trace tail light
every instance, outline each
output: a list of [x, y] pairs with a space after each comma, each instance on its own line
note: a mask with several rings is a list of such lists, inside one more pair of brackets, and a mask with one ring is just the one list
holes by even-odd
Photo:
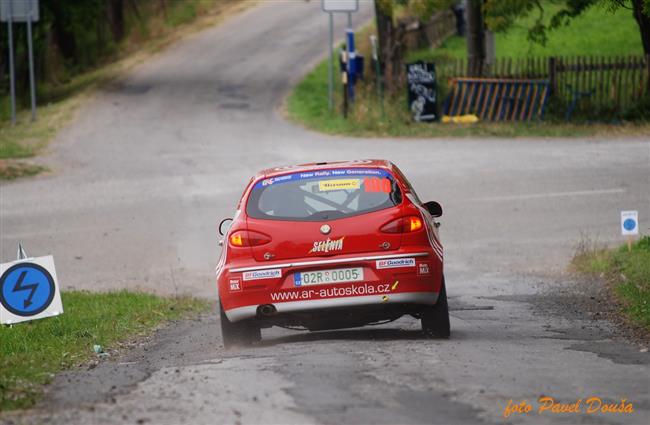
[[236, 247], [257, 246], [263, 245], [269, 243], [271, 240], [270, 236], [254, 231], [241, 230], [233, 233], [229, 236], [229, 240], [231, 245]]
[[406, 233], [415, 232], [423, 228], [424, 224], [421, 218], [416, 216], [407, 216], [389, 222], [384, 225], [379, 230], [384, 233]]

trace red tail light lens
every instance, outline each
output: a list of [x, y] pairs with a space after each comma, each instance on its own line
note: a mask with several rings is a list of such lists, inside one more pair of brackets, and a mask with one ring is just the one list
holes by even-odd
[[270, 242], [271, 240], [270, 236], [258, 232], [242, 230], [235, 232], [229, 236], [229, 240], [231, 245], [236, 247], [253, 246], [258, 246], [266, 244]]
[[384, 233], [408, 233], [417, 231], [423, 228], [424, 224], [421, 218], [416, 216], [407, 216], [389, 222], [384, 225], [379, 230]]

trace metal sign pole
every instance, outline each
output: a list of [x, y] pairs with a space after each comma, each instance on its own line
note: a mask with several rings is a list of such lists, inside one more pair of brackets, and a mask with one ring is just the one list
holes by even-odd
[[21, 260], [29, 258], [23, 246], [22, 245], [20, 242], [17, 251], [17, 260]]
[[35, 87], [34, 68], [33, 51], [32, 28], [33, 11], [32, 8], [32, 0], [28, 0], [29, 14], [28, 13], [27, 24], [28, 50], [29, 60], [30, 93], [31, 97], [31, 117], [32, 121], [36, 121], [36, 106]]
[[[330, 60], [328, 72], [328, 92], [329, 110], [333, 112], [334, 106], [334, 101], [333, 97], [334, 87], [334, 25], [333, 17], [334, 13], [347, 13], [348, 17], [348, 27], [352, 28], [352, 13], [359, 10], [359, 0], [321, 0], [321, 10], [329, 14], [329, 38]], [[343, 83], [346, 90], [344, 104], [347, 100], [347, 85], [351, 83], [348, 81]], [[349, 70], [346, 70], [345, 75], [346, 77]], [[345, 114], [345, 108], [344, 106], [344, 116]]]
[[330, 60], [328, 72], [329, 82], [328, 80], [328, 84], [329, 108], [331, 112], [333, 109], [333, 72], [334, 62], [333, 33], [334, 29], [333, 18], [333, 13], [329, 12], [329, 40]]
[[15, 76], [14, 62], [13, 39], [13, 24], [12, 17], [13, 13], [12, 6], [13, 8], [12, 2], [9, 2], [9, 16], [7, 21], [8, 31], [9, 53], [9, 61], [10, 83], [11, 111], [11, 124], [15, 126], [16, 120]]

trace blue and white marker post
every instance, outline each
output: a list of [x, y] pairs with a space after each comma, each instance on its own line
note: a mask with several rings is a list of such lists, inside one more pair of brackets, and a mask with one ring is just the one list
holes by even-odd
[[348, 27], [352, 28], [352, 13], [358, 12], [359, 6], [359, 0], [321, 0], [321, 7], [323, 11], [329, 14], [329, 42], [330, 60], [328, 74], [328, 99], [330, 112], [333, 108], [334, 104], [333, 99], [333, 93], [334, 83], [333, 79], [334, 71], [334, 34], [334, 20], [333, 13], [347, 13], [348, 19]]
[[354, 32], [351, 27], [346, 30], [347, 63], [348, 96], [350, 102], [354, 102], [354, 87], [356, 79], [356, 75], [355, 74], [356, 58], [355, 41]]
[[19, 245], [17, 261], [0, 264], [0, 323], [11, 325], [22, 322], [49, 317], [57, 316], [64, 313], [57, 280], [53, 257], [49, 256], [34, 258], [28, 258], [23, 248]]
[[639, 234], [638, 211], [631, 210], [633, 211], [621, 211], [621, 232], [623, 236], [627, 236], [627, 241], [628, 251], [631, 251], [632, 245], [633, 237]]

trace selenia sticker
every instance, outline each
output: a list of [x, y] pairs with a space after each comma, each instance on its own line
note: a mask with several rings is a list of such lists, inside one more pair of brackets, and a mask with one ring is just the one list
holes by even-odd
[[336, 180], [331, 180], [319, 181], [319, 190], [322, 191], [341, 190], [360, 189], [360, 179], [338, 179]]
[[313, 243], [313, 248], [308, 252], [311, 253], [321, 252], [326, 253], [332, 251], [339, 251], [343, 249], [343, 242], [345, 237], [341, 237], [341, 238], [333, 240], [329, 238], [323, 241], [318, 241]]

